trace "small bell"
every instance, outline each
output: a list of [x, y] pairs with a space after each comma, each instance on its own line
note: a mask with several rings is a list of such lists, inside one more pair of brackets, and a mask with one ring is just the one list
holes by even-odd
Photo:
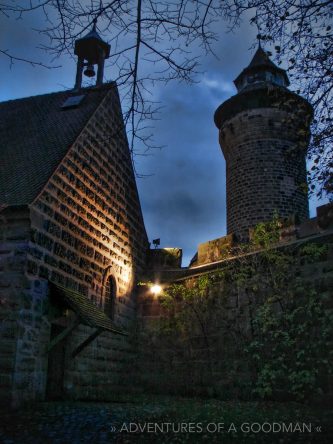
[[92, 78], [96, 75], [95, 73], [94, 66], [98, 65], [98, 69], [96, 79], [96, 86], [103, 84], [103, 72], [105, 60], [110, 56], [110, 45], [101, 39], [96, 29], [97, 16], [93, 21], [93, 26], [89, 33], [81, 38], [76, 40], [74, 52], [78, 58], [77, 63], [77, 68], [75, 86], [75, 90], [79, 91], [82, 86], [82, 75]]
[[84, 72], [84, 75], [88, 77], [94, 77], [95, 75], [95, 73], [94, 68], [92, 64], [88, 64], [87, 67]]

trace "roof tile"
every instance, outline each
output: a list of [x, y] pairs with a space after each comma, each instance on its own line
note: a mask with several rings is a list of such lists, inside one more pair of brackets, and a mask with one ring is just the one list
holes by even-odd
[[82, 130], [110, 89], [115, 86], [115, 82], [99, 87], [88, 88], [81, 90], [80, 94], [84, 93], [86, 97], [78, 107], [67, 109], [60, 108], [66, 100], [74, 91], [66, 91], [14, 100], [0, 103], [0, 204], [13, 205], [28, 204], [32, 202], [42, 189]]

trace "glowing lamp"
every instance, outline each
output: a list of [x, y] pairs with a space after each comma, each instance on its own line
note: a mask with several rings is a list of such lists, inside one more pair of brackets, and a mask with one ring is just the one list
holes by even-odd
[[155, 296], [159, 295], [162, 291], [162, 287], [160, 285], [156, 284], [152, 286], [150, 290], [151, 290], [151, 291]]

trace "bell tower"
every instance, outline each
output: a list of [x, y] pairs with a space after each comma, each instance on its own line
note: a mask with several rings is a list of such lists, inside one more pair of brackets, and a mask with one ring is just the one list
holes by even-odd
[[306, 163], [305, 159], [309, 138], [309, 128], [312, 115], [312, 107], [306, 100], [287, 89], [289, 82], [286, 72], [274, 64], [263, 49], [259, 46], [251, 62], [234, 81], [238, 93], [218, 107], [213, 118], [219, 131], [219, 142], [226, 161], [227, 221], [227, 234], [234, 233], [239, 240], [247, 240], [249, 236], [249, 229], [259, 223], [271, 220], [276, 212], [281, 218], [295, 217], [296, 223], [308, 219], [308, 209]]
[[82, 73], [88, 77], [95, 77], [94, 65], [98, 66], [96, 82], [96, 86], [103, 84], [104, 66], [105, 60], [110, 56], [110, 45], [104, 41], [102, 39], [96, 31], [96, 26], [97, 20], [95, 17], [93, 24], [93, 28], [87, 35], [75, 41], [75, 47], [74, 52], [78, 57], [76, 79], [74, 90], [80, 90], [82, 82]]

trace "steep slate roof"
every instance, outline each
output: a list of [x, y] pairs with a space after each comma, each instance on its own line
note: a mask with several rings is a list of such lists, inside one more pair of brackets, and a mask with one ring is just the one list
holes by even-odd
[[256, 71], [261, 70], [267, 69], [273, 72], [277, 72], [283, 75], [285, 79], [287, 85], [289, 85], [289, 80], [286, 71], [274, 64], [270, 59], [267, 53], [259, 46], [250, 63], [237, 77], [234, 81], [235, 85], [237, 86], [238, 81], [245, 75]]
[[259, 46], [251, 61], [249, 65], [248, 64], [248, 68], [253, 67], [260, 66], [264, 65], [279, 69], [269, 58], [266, 52], [260, 47]]
[[97, 88], [88, 88], [81, 90], [78, 94], [86, 94], [83, 100], [77, 108], [61, 109], [66, 98], [73, 95], [73, 91], [67, 91], [31, 97], [0, 103], [0, 205], [18, 205], [31, 203], [42, 189], [86, 124], [96, 109], [108, 92], [115, 84], [111, 83]]

